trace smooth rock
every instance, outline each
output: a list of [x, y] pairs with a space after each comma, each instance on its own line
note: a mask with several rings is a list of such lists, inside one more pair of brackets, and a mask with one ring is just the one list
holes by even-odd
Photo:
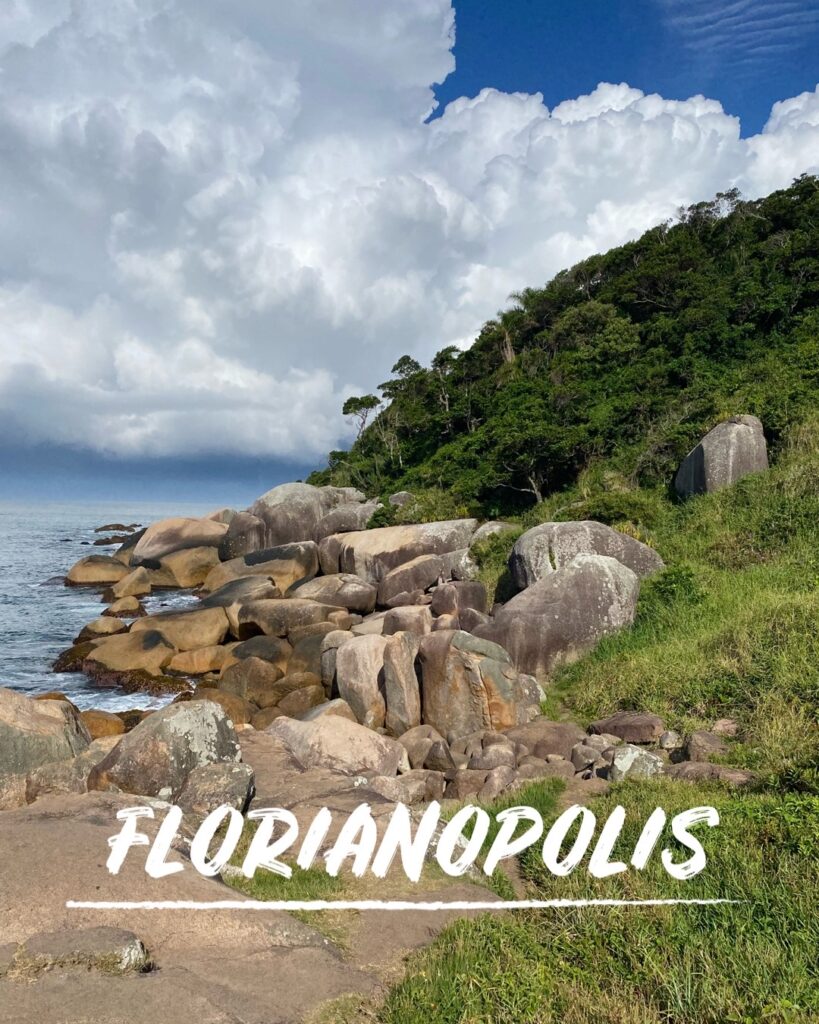
[[611, 734], [630, 744], [650, 744], [656, 742], [665, 731], [665, 724], [659, 716], [649, 713], [626, 711], [620, 711], [605, 719], [599, 720], [590, 724], [589, 729], [590, 734]]
[[341, 571], [355, 574], [378, 584], [391, 570], [421, 555], [439, 555], [461, 548], [467, 548], [478, 522], [472, 518], [442, 522], [380, 528], [343, 534], [340, 541], [339, 562]]
[[304, 768], [323, 767], [351, 776], [370, 770], [380, 775], [394, 776], [406, 758], [406, 751], [400, 743], [340, 716], [323, 716], [308, 722], [279, 717], [266, 731], [280, 740]]
[[602, 637], [630, 625], [634, 619], [639, 591], [639, 577], [617, 560], [606, 556], [580, 555], [567, 567], [556, 570], [515, 596], [496, 613], [490, 623], [475, 629], [475, 635], [493, 641], [508, 651], [519, 671], [545, 678], [558, 666], [573, 662], [593, 648]]
[[408, 632], [401, 632], [387, 636], [383, 650], [383, 672], [384, 694], [386, 705], [385, 726], [389, 734], [398, 737], [420, 724], [421, 718], [421, 702], [419, 684], [415, 669], [415, 661], [418, 654], [419, 640], [417, 636]]
[[189, 773], [201, 765], [224, 761], [235, 762], [240, 760], [240, 750], [235, 730], [223, 709], [210, 700], [196, 700], [171, 705], [153, 713], [122, 738], [114, 749], [91, 771], [88, 781], [88, 790], [115, 790], [167, 799], [178, 793]]
[[663, 561], [654, 549], [610, 527], [595, 521], [577, 521], [573, 522], [548, 522], [525, 531], [515, 543], [508, 561], [510, 573], [517, 587], [522, 590], [560, 569], [569, 566], [579, 554], [606, 556], [615, 558], [641, 578], [649, 575], [664, 567]]
[[45, 701], [33, 701], [7, 688], [0, 688], [0, 774], [23, 774], [42, 765], [71, 758], [83, 752], [90, 745], [91, 737], [75, 708], [67, 702], [53, 700]]
[[163, 520], [150, 525], [134, 547], [131, 556], [131, 565], [137, 565], [147, 562], [158, 561], [169, 554], [185, 549], [207, 547], [217, 547], [227, 530], [227, 525], [206, 518], [198, 519], [194, 518], [176, 517]]
[[703, 493], [710, 493], [728, 487], [747, 475], [768, 470], [767, 448], [761, 421], [756, 416], [744, 415], [730, 418], [714, 427], [685, 458], [678, 469], [674, 483], [677, 493], [684, 498]]

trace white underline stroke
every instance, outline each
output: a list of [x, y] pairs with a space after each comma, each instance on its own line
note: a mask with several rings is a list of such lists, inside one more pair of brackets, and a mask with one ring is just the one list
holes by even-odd
[[609, 907], [706, 906], [744, 903], [742, 900], [717, 898], [709, 899], [681, 899], [576, 899], [489, 901], [416, 902], [408, 901], [346, 900], [269, 901], [247, 900], [191, 901], [90, 901], [67, 900], [65, 906], [70, 909], [107, 910], [173, 910], [208, 911], [231, 910], [273, 911], [314, 911], [337, 910], [380, 911], [420, 911], [424, 912], [477, 910], [484, 911], [566, 908]]

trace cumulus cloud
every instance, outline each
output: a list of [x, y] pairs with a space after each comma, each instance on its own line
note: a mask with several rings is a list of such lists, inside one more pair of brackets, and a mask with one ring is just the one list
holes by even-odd
[[819, 91], [777, 103], [762, 134], [742, 140], [738, 121], [705, 96], [674, 102], [617, 83], [547, 109], [540, 96], [491, 91], [456, 101], [430, 123], [434, 85], [452, 71], [453, 15], [449, 0], [308, 0], [295, 4], [166, 0], [6, 0], [0, 14], [0, 431], [14, 443], [63, 443], [131, 456], [221, 453], [318, 458], [346, 435], [339, 409], [346, 395], [372, 389], [404, 351], [423, 359], [448, 343], [465, 344], [514, 289], [543, 282], [566, 264], [631, 238], [684, 205], [734, 185], [752, 197], [782, 186], [803, 171], [819, 171]]

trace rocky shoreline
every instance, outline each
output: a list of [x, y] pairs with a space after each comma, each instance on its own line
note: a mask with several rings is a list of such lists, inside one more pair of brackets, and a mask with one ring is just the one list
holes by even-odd
[[[157, 960], [192, 968], [203, 985], [213, 969], [206, 932], [194, 928], [195, 949], [174, 950], [174, 925], [153, 916], [138, 935], [83, 917], [81, 928], [54, 899], [53, 885], [70, 897], [76, 869], [65, 862], [64, 846], [101, 868], [94, 890], [120, 891], [99, 862], [118, 810], [138, 799], [159, 810], [177, 804], [185, 815], [177, 853], [209, 812], [224, 804], [244, 813], [263, 807], [287, 808], [305, 829], [323, 806], [332, 806], [334, 821], [318, 854], [330, 848], [345, 817], [366, 802], [380, 832], [399, 802], [417, 819], [432, 800], [446, 807], [490, 802], [540, 780], [560, 778], [577, 804], [623, 779], [661, 776], [681, 781], [717, 780], [739, 788], [755, 783], [752, 773], [720, 763], [739, 730], [730, 718], [683, 737], [650, 712], [624, 710], [587, 725], [544, 717], [540, 707], [554, 670], [581, 657], [607, 635], [633, 623], [641, 580], [665, 569], [659, 553], [634, 538], [593, 521], [543, 523], [517, 536], [507, 565], [515, 596], [490, 608], [474, 560], [475, 545], [511, 526], [468, 519], [366, 529], [379, 503], [352, 489], [294, 483], [272, 489], [245, 511], [220, 510], [209, 517], [165, 519], [146, 528], [110, 523], [100, 530], [117, 534], [115, 552], [84, 557], [69, 570], [64, 584], [99, 591], [104, 606], [55, 663], [55, 670], [85, 672], [95, 686], [167, 694], [170, 702], [158, 711], [80, 711], [59, 691], [30, 698], [0, 687], [0, 803], [4, 857], [21, 861], [15, 872], [36, 898], [0, 921], [0, 979], [37, 981], [44, 994], [51, 970], [122, 976], [151, 970]], [[760, 425], [746, 416], [718, 426], [689, 457], [695, 466], [677, 475], [677, 488], [715, 490], [767, 465]], [[327, 952], [321, 969], [334, 995], [379, 984], [370, 974], [350, 984]], [[172, 876], [145, 896], [181, 899], [215, 883]], [[165, 591], [190, 595], [191, 608], [147, 615], [141, 599]], [[258, 933], [240, 928], [233, 937], [256, 984]], [[292, 941], [314, 946], [324, 941], [303, 929]], [[385, 949], [407, 945], [381, 933], [377, 943]], [[264, 1020], [264, 1000], [254, 1003], [248, 1019]], [[75, 993], [83, 1000], [95, 984], [81, 979]], [[229, 1000], [230, 980], [221, 978], [218, 1000]], [[144, 889], [144, 877], [131, 870], [129, 885]], [[310, 1005], [324, 996], [300, 986]]]

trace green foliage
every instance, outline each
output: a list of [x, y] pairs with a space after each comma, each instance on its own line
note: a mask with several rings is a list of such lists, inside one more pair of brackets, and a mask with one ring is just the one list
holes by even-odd
[[730, 898], [739, 903], [705, 907], [558, 909], [485, 916], [475, 921], [462, 921], [446, 930], [431, 948], [415, 955], [405, 980], [390, 993], [379, 1019], [389, 1024], [543, 1024], [554, 1020], [566, 1024], [740, 1024], [763, 1021], [772, 1024], [806, 1024], [819, 1016], [819, 975], [815, 953], [819, 930], [815, 909], [819, 893], [819, 878], [815, 870], [819, 797], [789, 797], [783, 801], [765, 794], [732, 795], [719, 788], [650, 782], [621, 784], [594, 805], [599, 824], [618, 803], [626, 808], [626, 825], [612, 855], [627, 862], [640, 829], [653, 809], [661, 805], [670, 816], [694, 805], [715, 805], [721, 817], [719, 826], [697, 832], [709, 858], [705, 871], [685, 883], [669, 878], [655, 856], [642, 872], [631, 871], [600, 880], [590, 878], [583, 863], [567, 878], [554, 878], [544, 870], [537, 848], [524, 854], [520, 867], [534, 898]]
[[[404, 355], [380, 389], [385, 403], [347, 453], [334, 452], [329, 467], [310, 478], [314, 482], [353, 484], [371, 493], [437, 488], [490, 517], [519, 513], [576, 483], [580, 473], [603, 463], [630, 486], [666, 487], [679, 460], [708, 428], [728, 414], [759, 414], [775, 447], [787, 427], [816, 407], [819, 392], [819, 183], [805, 175], [788, 188], [759, 201], [743, 201], [733, 192], [682, 211], [678, 224], [655, 227], [640, 239], [563, 271], [542, 288], [527, 288], [511, 297], [515, 304], [484, 325], [472, 347], [463, 353], [450, 346], [439, 352], [428, 369]], [[650, 531], [649, 507], [616, 509], [617, 499], [610, 493], [593, 512], [603, 522], [629, 522]], [[357, 411], [360, 427], [379, 401], [367, 395], [368, 409]]]

